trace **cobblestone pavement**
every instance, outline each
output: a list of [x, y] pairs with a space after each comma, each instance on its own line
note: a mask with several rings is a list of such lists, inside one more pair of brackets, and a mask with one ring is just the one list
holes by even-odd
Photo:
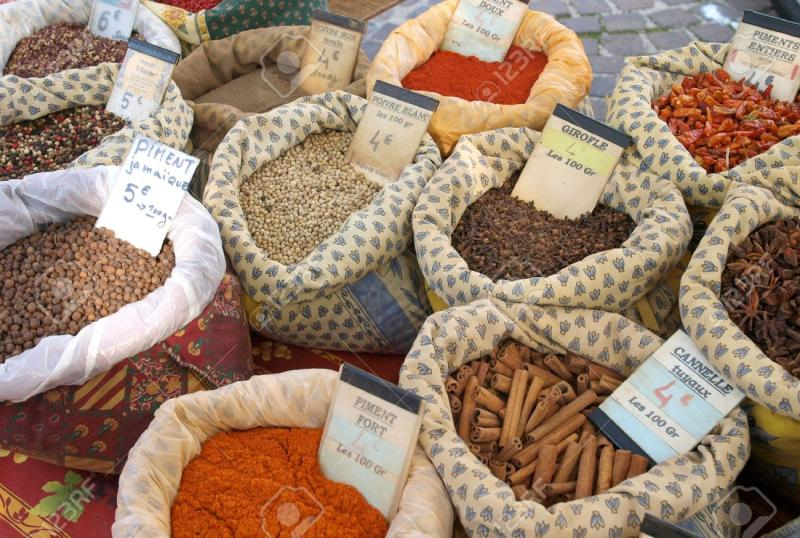
[[[652, 53], [681, 47], [693, 40], [721, 42], [731, 38], [744, 8], [775, 15], [769, 0], [694, 1], [690, 0], [532, 0], [529, 5], [531, 9], [549, 13], [580, 35], [593, 68], [594, 78], [590, 94], [596, 117], [603, 119], [606, 111], [605, 98], [612, 91], [624, 57]], [[364, 47], [369, 56], [373, 57], [388, 34], [401, 23], [420, 14], [438, 2], [438, 0], [406, 0], [370, 21]]]

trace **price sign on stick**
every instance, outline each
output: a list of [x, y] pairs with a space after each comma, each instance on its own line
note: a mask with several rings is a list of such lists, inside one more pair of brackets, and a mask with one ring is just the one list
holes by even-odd
[[348, 484], [358, 489], [371, 505], [381, 511], [387, 519], [391, 519], [397, 510], [419, 434], [424, 406], [423, 400], [419, 396], [345, 363], [341, 368], [319, 451], [319, 461], [322, 472], [328, 479]]
[[744, 394], [724, 378], [708, 361], [685, 332], [679, 331], [671, 337], [588, 417], [617, 446], [648, 457], [657, 463], [692, 450], [704, 436], [742, 401]]
[[785, 101], [794, 101], [800, 84], [800, 24], [747, 10], [745, 10], [735, 36], [731, 39], [729, 50], [723, 68], [736, 80], [742, 79], [762, 89], [772, 86], [771, 97]]
[[532, 202], [537, 209], [548, 212], [556, 217], [575, 219], [593, 210], [597, 204], [604, 188], [625, 148], [630, 144], [630, 137], [580, 113], [561, 105], [557, 105], [519, 178], [512, 195], [522, 200]]
[[89, 31], [98, 36], [123, 41], [128, 39], [132, 32], [139, 4], [139, 0], [95, 0], [93, 5], [89, 23]]
[[135, 139], [123, 165], [122, 169], [113, 186], [106, 204], [95, 226], [110, 229], [119, 238], [147, 251], [153, 256], [157, 256], [188, 189], [199, 160], [139, 134]]
[[364, 173], [366, 177], [379, 184], [384, 185], [398, 179], [406, 166], [412, 162], [432, 116], [438, 105], [437, 100], [378, 80], [375, 84], [371, 98], [352, 140], [348, 155], [349, 162]]
[[131, 38], [125, 58], [119, 72], [107, 106], [107, 110], [129, 121], [139, 121], [147, 118], [160, 107], [167, 89], [175, 65], [180, 58], [179, 54], [145, 42]]
[[343, 89], [352, 82], [363, 34], [366, 30], [368, 23], [323, 10], [316, 9], [313, 14], [309, 36], [301, 63], [299, 86], [310, 95]]
[[447, 28], [445, 36], [441, 46], [442, 50], [454, 52], [467, 56], [475, 56], [486, 62], [498, 62], [503, 61], [527, 10], [527, 4], [517, 0], [460, 0]]

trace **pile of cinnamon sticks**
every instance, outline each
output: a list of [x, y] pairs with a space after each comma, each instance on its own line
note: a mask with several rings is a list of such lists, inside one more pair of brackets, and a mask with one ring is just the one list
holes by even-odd
[[564, 356], [539, 353], [514, 341], [507, 341], [489, 356], [460, 366], [445, 382], [458, 434], [496, 477], [510, 485], [518, 500], [533, 500], [546, 506], [601, 493], [623, 481], [647, 471], [648, 459], [625, 450], [618, 450], [587, 420], [587, 415], [621, 384], [624, 378], [615, 371], [572, 354]]

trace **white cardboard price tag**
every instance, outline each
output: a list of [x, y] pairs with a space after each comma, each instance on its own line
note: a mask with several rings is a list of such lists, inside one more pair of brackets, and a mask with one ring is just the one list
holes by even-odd
[[800, 24], [770, 16], [746, 10], [734, 36], [731, 40], [731, 45], [723, 67], [735, 80], [743, 79], [763, 90], [772, 85], [771, 97], [783, 101], [793, 101], [800, 86]]
[[499, 62], [504, 60], [527, 9], [527, 4], [518, 0], [460, 0], [458, 5], [451, 19], [441, 46], [441, 50], [455, 52], [465, 56], [475, 56], [486, 62]]
[[691, 451], [712, 428], [742, 401], [744, 394], [724, 378], [708, 361], [684, 331], [677, 331], [615, 391], [589, 417], [615, 445], [649, 457], [657, 463]]
[[145, 250], [154, 256], [158, 255], [168, 232], [188, 189], [199, 160], [139, 134], [135, 139], [120, 172], [113, 185], [108, 199], [95, 226], [112, 230], [117, 237]]
[[89, 22], [89, 31], [98, 36], [122, 41], [126, 40], [131, 36], [139, 4], [139, 0], [95, 0], [93, 6]]
[[328, 479], [348, 484], [359, 490], [368, 502], [390, 520], [396, 513], [418, 437], [424, 405], [423, 399], [416, 395], [348, 364], [341, 366], [339, 379], [328, 415], [319, 453], [320, 468]]
[[310, 95], [343, 89], [352, 82], [354, 72], [363, 35], [368, 23], [316, 8], [313, 15], [308, 40], [301, 64], [300, 87]]
[[179, 54], [145, 42], [131, 38], [126, 55], [117, 77], [106, 110], [128, 121], [142, 121], [158, 110], [162, 102], [171, 78], [174, 67], [180, 58]]
[[355, 133], [348, 152], [348, 161], [369, 179], [381, 185], [385, 185], [398, 179], [405, 167], [412, 163], [432, 116], [438, 105], [438, 100], [377, 80], [368, 105]]
[[547, 212], [558, 218], [576, 219], [585, 214], [593, 211], [599, 200], [604, 188], [624, 150], [631, 143], [628, 136], [578, 112], [558, 104], [544, 128], [542, 134], [515, 186], [512, 195], [526, 202], [533, 202], [536, 209]]

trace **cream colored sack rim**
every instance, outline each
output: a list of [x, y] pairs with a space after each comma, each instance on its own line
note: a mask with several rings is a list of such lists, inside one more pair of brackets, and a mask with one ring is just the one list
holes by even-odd
[[[234, 383], [220, 389], [187, 395], [166, 401], [156, 413], [154, 419], [129, 453], [127, 462], [120, 476], [115, 520], [112, 530], [113, 537], [168, 537], [171, 533], [170, 510], [178, 491], [183, 470], [200, 452], [201, 443], [221, 432], [270, 426], [289, 428], [324, 428], [338, 376], [335, 371], [316, 369], [292, 371], [280, 374], [254, 376], [250, 380]], [[446, 538], [451, 535], [454, 516], [449, 498], [431, 463], [418, 446], [401, 499], [399, 510], [391, 522], [387, 537], [424, 536]]]

